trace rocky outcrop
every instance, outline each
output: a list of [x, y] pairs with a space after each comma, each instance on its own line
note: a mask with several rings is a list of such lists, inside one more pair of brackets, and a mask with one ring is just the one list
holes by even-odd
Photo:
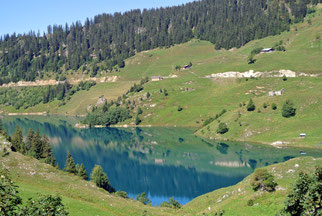
[[301, 76], [312, 77], [317, 77], [318, 75], [319, 74], [314, 74], [298, 73], [290, 70], [286, 70], [282, 69], [278, 71], [262, 72], [255, 72], [254, 70], [250, 70], [245, 72], [232, 72], [234, 71], [228, 72], [212, 74], [205, 77], [207, 78], [246, 78], [269, 77], [297, 77]]

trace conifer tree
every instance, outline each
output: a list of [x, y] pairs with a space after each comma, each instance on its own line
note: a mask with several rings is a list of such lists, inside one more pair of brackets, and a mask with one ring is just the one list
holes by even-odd
[[76, 166], [73, 158], [72, 157], [72, 156], [68, 150], [68, 152], [67, 157], [65, 165], [65, 171], [75, 174], [77, 174]]
[[246, 108], [247, 108], [247, 111], [254, 111], [255, 109], [256, 108], [254, 103], [252, 99], [250, 99], [248, 104]]
[[11, 140], [12, 145], [12, 149], [13, 151], [17, 151], [23, 153], [25, 153], [25, 147], [23, 141], [23, 137], [21, 128], [18, 126], [17, 126], [15, 131], [12, 137], [12, 142]]
[[83, 164], [81, 164], [78, 170], [78, 177], [79, 175], [82, 179], [87, 180], [88, 180], [88, 178], [85, 168]]
[[41, 138], [38, 129], [34, 134], [32, 140], [32, 153], [31, 153], [36, 159], [40, 159], [41, 158], [43, 153], [42, 144]]
[[50, 144], [49, 139], [48, 137], [44, 135], [41, 140], [42, 146], [42, 158], [46, 158], [52, 154], [52, 152]]
[[26, 149], [28, 152], [32, 147], [32, 142], [34, 134], [35, 133], [32, 129], [31, 127], [28, 131], [25, 143]]
[[102, 167], [98, 165], [95, 165], [90, 176], [92, 182], [93, 181], [96, 185], [97, 186], [106, 190], [109, 192], [115, 192], [115, 190], [111, 185], [106, 174], [103, 171]]

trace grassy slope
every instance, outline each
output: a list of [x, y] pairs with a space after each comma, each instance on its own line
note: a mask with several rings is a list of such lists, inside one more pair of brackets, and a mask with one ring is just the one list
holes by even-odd
[[2, 107], [5, 112], [14, 113], [18, 112], [19, 113], [30, 113], [43, 112], [47, 112], [55, 114], [78, 115], [86, 114], [87, 109], [90, 105], [94, 105], [97, 103], [98, 99], [103, 94], [107, 100], [115, 100], [129, 89], [133, 83], [132, 81], [119, 81], [121, 82], [105, 83], [100, 83], [93, 87], [88, 91], [83, 90], [76, 93], [72, 97], [64, 106], [59, 106], [60, 101], [56, 100], [51, 102], [47, 104], [39, 104], [34, 107], [31, 107], [27, 109], [23, 109], [15, 110], [15, 108], [10, 106]]
[[[90, 182], [84, 181], [77, 177], [67, 173], [58, 170], [46, 164], [40, 162], [32, 158], [24, 156], [18, 153], [11, 152], [9, 156], [1, 158], [0, 165], [10, 170], [11, 175], [19, 187], [20, 194], [25, 200], [31, 197], [37, 197], [37, 194], [58, 194], [63, 197], [63, 202], [69, 211], [71, 215], [143, 215], [144, 210], [149, 215], [199, 215], [213, 213], [219, 210], [225, 210], [225, 215], [273, 215], [282, 209], [286, 194], [300, 171], [313, 172], [314, 167], [322, 162], [322, 159], [315, 159], [311, 157], [298, 158], [282, 163], [269, 166], [268, 169], [275, 177], [280, 189], [272, 193], [267, 193], [253, 192], [249, 183], [251, 176], [246, 177], [243, 181], [234, 186], [223, 188], [201, 196], [193, 200], [187, 204], [181, 209], [176, 211], [172, 209], [145, 206], [135, 201], [120, 198], [106, 192], [96, 187]], [[251, 207], [247, 206], [248, 199], [254, 199], [255, 205]], [[300, 164], [297, 169], [294, 164]], [[4, 138], [0, 138], [1, 143]], [[290, 172], [291, 168], [295, 172]]]
[[[241, 182], [234, 186], [223, 188], [201, 196], [188, 203], [182, 210], [182, 214], [187, 215], [199, 215], [212, 213], [220, 210], [224, 210], [226, 215], [276, 215], [283, 207], [286, 196], [294, 183], [300, 171], [303, 171], [309, 173], [313, 173], [316, 166], [321, 164], [322, 158], [316, 159], [309, 157], [305, 157], [303, 158], [297, 158], [283, 163], [272, 165], [267, 167], [268, 171], [274, 175], [279, 189], [272, 193], [264, 192], [253, 192], [250, 185], [251, 175], [247, 177]], [[246, 202], [250, 199], [254, 199], [254, 206], [248, 206]], [[296, 168], [295, 164], [299, 164], [299, 168]]]
[[171, 209], [158, 208], [158, 209], [144, 205], [136, 201], [120, 198], [94, 186], [91, 182], [83, 181], [78, 177], [56, 169], [46, 164], [40, 162], [35, 159], [11, 152], [9, 156], [1, 159], [0, 164], [9, 170], [14, 180], [19, 187], [20, 196], [25, 200], [31, 197], [37, 197], [37, 194], [58, 194], [62, 196], [64, 203], [71, 215], [79, 216], [96, 215], [141, 215], [146, 210], [149, 214], [156, 215], [171, 215]]

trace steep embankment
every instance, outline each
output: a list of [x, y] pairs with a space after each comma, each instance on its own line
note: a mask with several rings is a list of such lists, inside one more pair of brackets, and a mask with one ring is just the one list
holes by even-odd
[[[224, 215], [277, 215], [283, 208], [286, 197], [298, 177], [299, 172], [313, 173], [316, 166], [321, 164], [322, 160], [321, 158], [317, 159], [309, 157], [298, 158], [282, 163], [269, 166], [267, 169], [275, 178], [278, 185], [276, 191], [271, 193], [258, 191], [257, 193], [253, 191], [250, 184], [251, 175], [247, 177], [241, 182], [234, 186], [217, 190], [199, 197], [195, 199], [183, 207], [182, 211], [183, 211], [185, 215], [197, 215], [210, 214], [214, 212], [219, 212], [224, 209]], [[251, 206], [247, 205], [248, 200], [253, 200], [255, 205]]]
[[[19, 195], [25, 200], [32, 197], [36, 197], [40, 194], [46, 194], [59, 195], [63, 198], [63, 203], [71, 215], [79, 216], [96, 215], [142, 215], [145, 211], [147, 214], [158, 215], [173, 215], [172, 210], [163, 208], [155, 208], [148, 206], [146, 206], [136, 201], [128, 199], [124, 199], [109, 193], [97, 187], [91, 182], [85, 181], [74, 175], [56, 169], [49, 165], [42, 163], [35, 159], [15, 152], [11, 152], [8, 156], [0, 158], [0, 166], [9, 170], [13, 180], [16, 182], [19, 187]], [[0, 142], [4, 141], [0, 138]]]

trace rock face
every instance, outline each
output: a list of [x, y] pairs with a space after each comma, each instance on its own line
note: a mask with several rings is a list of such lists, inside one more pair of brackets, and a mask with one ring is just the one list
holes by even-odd
[[99, 106], [104, 104], [108, 101], [107, 100], [104, 96], [103, 94], [102, 96], [100, 96], [96, 104], [96, 106]]
[[313, 74], [297, 73], [293, 71], [289, 70], [284, 70], [282, 69], [278, 71], [264, 72], [254, 72], [254, 70], [250, 70], [245, 72], [232, 72], [234, 71], [228, 72], [212, 74], [205, 77], [208, 78], [248, 78], [255, 77], [253, 78], [260, 77], [284, 77], [282, 76], [289, 77], [308, 76], [314, 77], [318, 76], [317, 74]]

